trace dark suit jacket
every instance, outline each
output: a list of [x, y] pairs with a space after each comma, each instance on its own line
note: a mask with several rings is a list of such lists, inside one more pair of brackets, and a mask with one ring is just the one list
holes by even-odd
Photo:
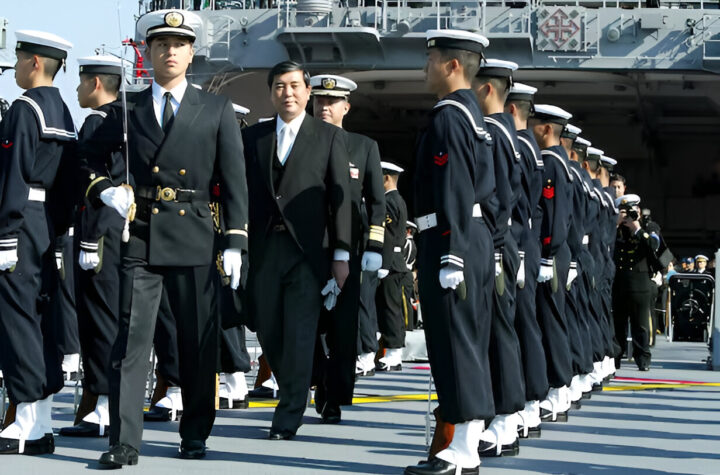
[[[164, 134], [154, 114], [151, 87], [133, 96], [128, 108], [129, 153], [131, 180], [135, 186], [198, 190], [208, 194], [218, 178], [221, 192], [220, 201], [226, 226], [225, 247], [247, 250], [247, 191], [241, 134], [231, 103], [226, 97], [213, 95], [188, 86], [169, 132]], [[138, 217], [131, 225], [131, 239], [125, 251], [125, 255], [147, 259], [150, 265], [165, 266], [191, 266], [210, 265], [213, 261], [214, 235], [209, 199], [198, 199], [191, 202], [151, 201], [145, 218]], [[118, 146], [117, 133], [123, 129], [116, 123], [122, 117], [114, 117], [114, 120], [106, 120], [81, 152], [90, 163], [104, 160], [103, 147]], [[113, 184], [109, 180], [102, 180], [90, 186], [87, 197], [97, 204], [100, 192]], [[101, 165], [93, 167], [99, 175], [107, 174]]]
[[271, 222], [278, 209], [289, 232], [321, 281], [328, 278], [331, 252], [336, 249], [350, 250], [351, 232], [351, 210], [347, 148], [343, 130], [306, 115], [285, 164], [284, 175], [276, 191], [274, 186], [272, 168], [276, 155], [276, 119], [258, 124], [243, 130], [249, 193], [249, 216], [250, 226], [249, 255], [251, 266], [254, 259], [264, 259], [265, 236], [271, 231]]

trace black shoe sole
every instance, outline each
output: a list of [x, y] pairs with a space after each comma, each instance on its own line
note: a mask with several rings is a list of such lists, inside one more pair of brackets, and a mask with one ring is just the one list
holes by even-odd
[[247, 409], [249, 407], [249, 403], [247, 399], [239, 400], [233, 400], [233, 408], [230, 408], [228, 400], [224, 398], [220, 398], [219, 409]]
[[533, 427], [528, 429], [528, 433], [526, 437], [524, 434], [524, 430], [522, 428], [518, 430], [518, 436], [521, 438], [540, 438], [541, 436], [541, 430], [540, 426], [536, 427]]
[[581, 409], [582, 408], [582, 404], [579, 399], [578, 401], [571, 402], [571, 408], [575, 410]]

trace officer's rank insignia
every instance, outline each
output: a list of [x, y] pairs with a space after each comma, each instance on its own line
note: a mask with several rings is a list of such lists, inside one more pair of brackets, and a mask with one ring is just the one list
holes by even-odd
[[178, 27], [183, 24], [184, 18], [182, 14], [176, 11], [172, 11], [167, 13], [164, 18], [165, 24], [171, 27]]
[[439, 166], [443, 166], [447, 163], [448, 159], [448, 153], [443, 154], [441, 153], [439, 154], [434, 156], [434, 160], [435, 164]]
[[322, 83], [322, 88], [331, 90], [335, 88], [336, 86], [336, 80], [332, 78], [323, 78]]
[[7, 139], [4, 139], [0, 144], [1, 147], [2, 145], [2, 148], [7, 149], [11, 148], [13, 144], [14, 143]]

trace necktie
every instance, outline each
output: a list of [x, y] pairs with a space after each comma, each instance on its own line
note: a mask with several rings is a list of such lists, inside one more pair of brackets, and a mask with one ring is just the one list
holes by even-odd
[[162, 129], [166, 134], [168, 132], [174, 117], [173, 109], [171, 101], [172, 95], [169, 91], [164, 94], [165, 99], [162, 120]]
[[288, 156], [291, 143], [291, 128], [287, 124], [282, 127], [278, 136], [278, 140], [277, 153], [279, 161], [283, 166], [286, 161]]

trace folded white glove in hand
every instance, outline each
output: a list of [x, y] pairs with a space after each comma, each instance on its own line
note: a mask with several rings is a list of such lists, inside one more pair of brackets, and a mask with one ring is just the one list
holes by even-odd
[[573, 281], [577, 278], [578, 274], [577, 269], [577, 262], [572, 262], [570, 263], [570, 267], [567, 280], [566, 287], [569, 290]]
[[381, 279], [385, 278], [389, 273], [389, 270], [387, 269], [380, 269], [376, 272], [378, 272], [378, 278]]
[[6, 250], [0, 251], [0, 271], [5, 271], [11, 268], [17, 264], [18, 260], [17, 249], [12, 249], [10, 250]]
[[80, 249], [79, 259], [78, 260], [79, 265], [82, 270], [93, 270], [99, 265], [100, 261], [99, 254], [96, 252], [88, 252]]
[[538, 282], [541, 283], [549, 281], [554, 277], [553, 260], [551, 259], [541, 259], [539, 273], [537, 279]]
[[327, 310], [334, 308], [337, 302], [337, 298], [341, 291], [340, 287], [339, 287], [334, 277], [328, 280], [326, 286], [322, 290], [320, 295], [325, 296], [324, 305]]
[[382, 264], [382, 255], [376, 252], [370, 251], [365, 251], [362, 256], [361, 265], [362, 271], [368, 271], [373, 272], [379, 270]]
[[525, 251], [519, 251], [520, 262], [516, 278], [517, 280], [517, 284], [519, 288], [524, 288], [525, 282]]
[[494, 253], [495, 259], [495, 277], [497, 277], [501, 275], [503, 271], [502, 262], [502, 253], [498, 252]]
[[230, 278], [230, 287], [235, 291], [239, 286], [241, 277], [242, 263], [242, 253], [240, 249], [232, 248], [224, 250], [223, 254], [223, 270], [226, 276]]
[[445, 267], [440, 269], [439, 275], [439, 279], [441, 287], [445, 289], [449, 288], [454, 290], [464, 279], [464, 274], [462, 270], [453, 269]]
[[104, 204], [115, 209], [123, 218], [127, 218], [128, 213], [134, 201], [134, 193], [129, 187], [119, 186], [108, 188], [101, 192], [100, 197]]

